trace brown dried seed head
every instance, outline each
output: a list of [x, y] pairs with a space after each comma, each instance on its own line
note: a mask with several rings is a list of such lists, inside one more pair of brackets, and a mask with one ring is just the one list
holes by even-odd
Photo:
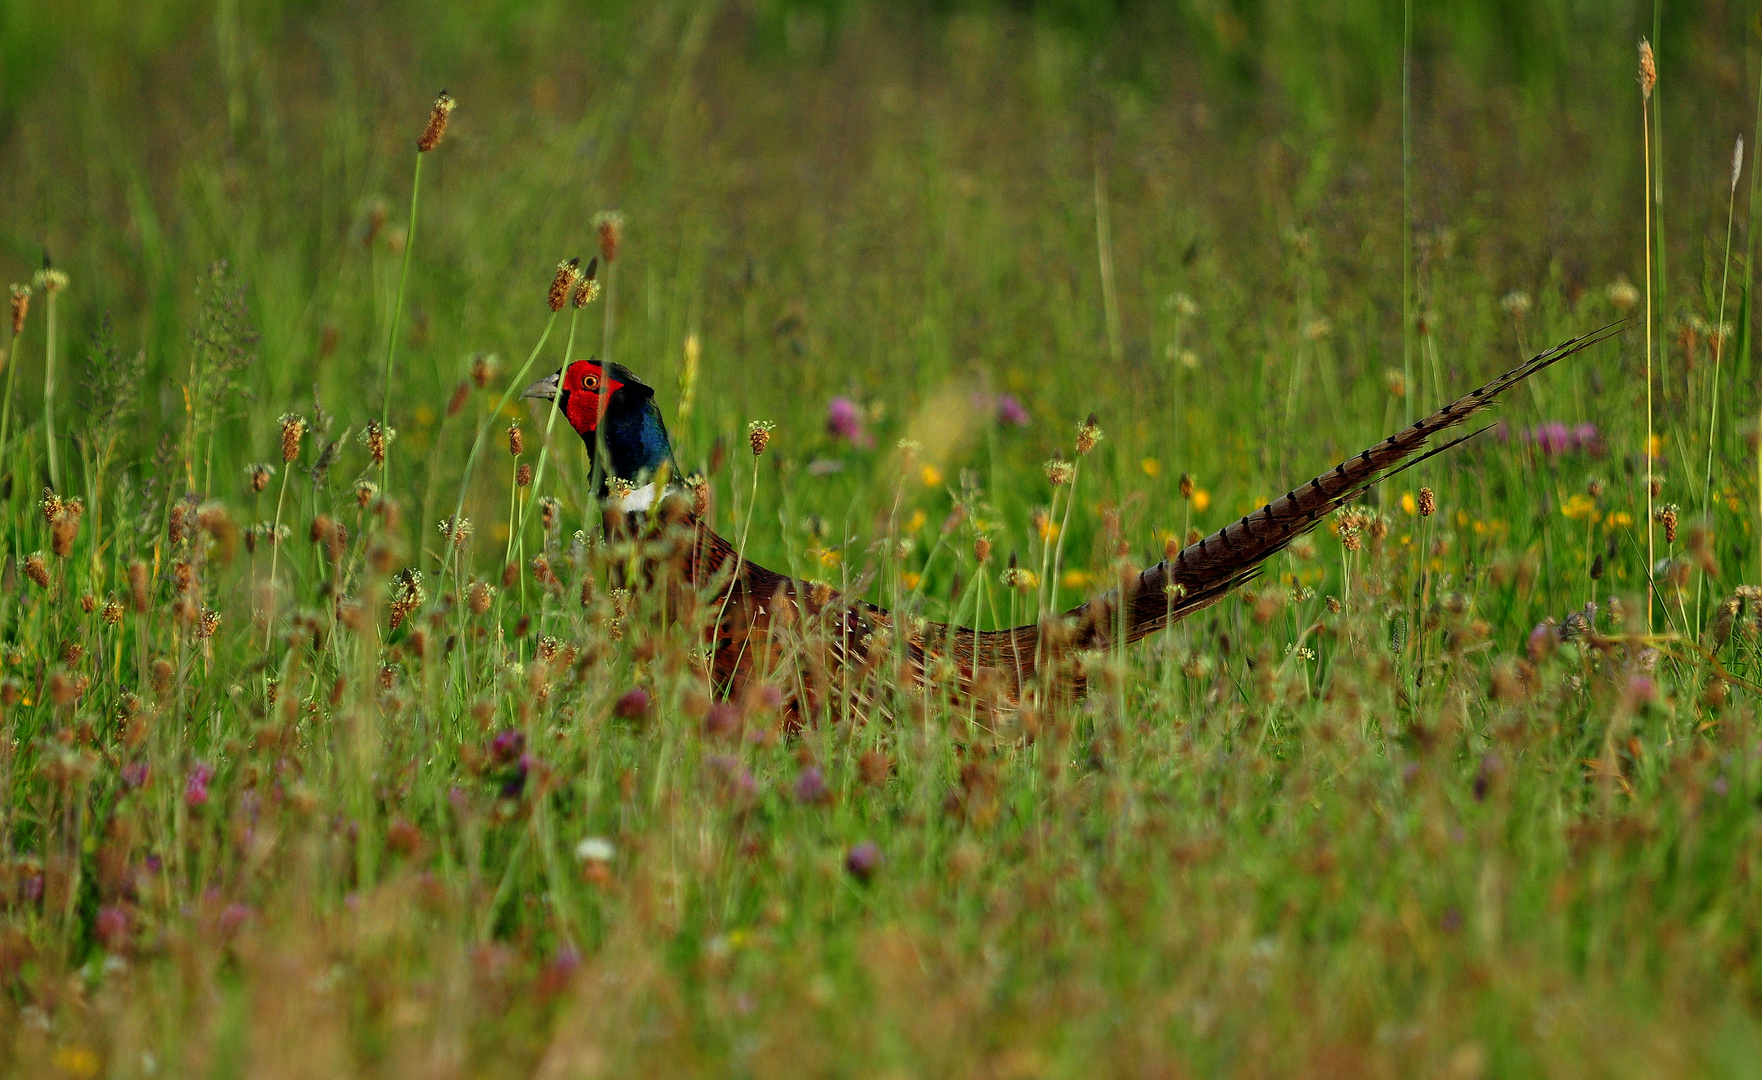
[[518, 422], [512, 422], [508, 429], [508, 444], [510, 454], [517, 457], [523, 453], [524, 445], [523, 434]]
[[43, 553], [39, 551], [34, 553], [26, 558], [23, 564], [23, 570], [27, 578], [43, 589], [48, 589], [50, 582], [50, 578], [46, 559]]
[[601, 256], [608, 265], [616, 261], [620, 251], [624, 221], [623, 215], [617, 211], [604, 211], [596, 215], [593, 222], [596, 229]]
[[748, 429], [749, 442], [754, 457], [761, 456], [765, 451], [775, 426], [774, 422], [758, 420], [749, 422]]
[[474, 581], [467, 589], [467, 600], [469, 609], [473, 615], [483, 615], [489, 608], [493, 600], [495, 590], [493, 586], [480, 581]]
[[211, 609], [203, 608], [200, 613], [200, 619], [197, 631], [198, 637], [205, 639], [212, 637], [219, 627], [221, 620], [221, 614], [217, 611]]
[[299, 456], [301, 442], [305, 433], [305, 422], [303, 417], [290, 413], [282, 415], [279, 419], [281, 434], [281, 453], [284, 464], [294, 460]]
[[1091, 413], [1079, 427], [1075, 447], [1078, 456], [1085, 456], [1090, 453], [1103, 436], [1098, 424], [1095, 414]]
[[600, 284], [592, 277], [585, 277], [577, 285], [572, 295], [571, 302], [575, 308], [584, 308], [597, 299], [600, 293]]
[[710, 500], [710, 486], [707, 478], [701, 475], [694, 475], [688, 482], [692, 492], [692, 511], [695, 516], [701, 517], [708, 512]]
[[541, 524], [544, 531], [551, 532], [559, 523], [561, 506], [558, 500], [548, 495], [539, 498], [538, 504], [541, 515]]
[[1195, 485], [1193, 479], [1189, 473], [1182, 472], [1179, 482], [1179, 491], [1180, 497], [1184, 500], [1190, 500], [1193, 496], [1195, 489]]
[[1049, 483], [1055, 488], [1065, 486], [1073, 481], [1075, 474], [1075, 464], [1058, 457], [1043, 463], [1043, 470]]
[[451, 111], [455, 108], [455, 102], [443, 88], [432, 107], [427, 126], [419, 138], [417, 146], [420, 153], [427, 153], [433, 150], [441, 140], [447, 127]]
[[61, 500], [52, 489], [45, 487], [42, 494], [39, 505], [46, 524], [52, 524], [62, 513], [63, 505]]
[[83, 612], [89, 614], [96, 610], [97, 604], [95, 596], [90, 593], [84, 593], [80, 598], [79, 602]]
[[524, 488], [531, 484], [533, 477], [532, 465], [523, 462], [518, 465], [515, 478], [517, 486]]
[[105, 602], [100, 613], [100, 617], [105, 624], [110, 625], [119, 624], [123, 617], [125, 609], [121, 603], [113, 599]]
[[470, 519], [465, 517], [458, 518], [448, 518], [442, 521], [439, 527], [443, 536], [456, 547], [462, 547], [472, 533], [472, 524]]
[[384, 427], [376, 420], [369, 420], [360, 437], [362, 443], [368, 451], [374, 465], [379, 466], [385, 463], [387, 445], [396, 438], [396, 430]]
[[558, 584], [548, 558], [542, 554], [535, 557], [531, 564], [532, 573], [535, 581], [544, 586], [553, 586]]
[[977, 561], [981, 564], [988, 562], [992, 552], [992, 542], [989, 537], [982, 534], [974, 538], [974, 551]]
[[51, 549], [58, 558], [66, 558], [71, 555], [80, 520], [78, 515], [64, 513], [51, 525]]
[[379, 492], [379, 486], [371, 480], [364, 479], [357, 482], [355, 489], [356, 499], [358, 508], [365, 509], [370, 505]]
[[145, 562], [137, 559], [128, 564], [127, 575], [130, 589], [131, 603], [136, 611], [141, 612], [148, 610], [150, 601], [148, 568]]
[[255, 463], [247, 466], [247, 474], [250, 490], [254, 493], [260, 493], [265, 490], [275, 471], [274, 466], [268, 463]]
[[12, 320], [12, 333], [15, 338], [22, 333], [25, 323], [31, 296], [31, 290], [29, 286], [17, 284], [10, 285]]
[[1436, 500], [1434, 492], [1428, 487], [1422, 487], [1418, 493], [1417, 502], [1418, 514], [1423, 517], [1428, 517], [1436, 511]]
[[1667, 543], [1674, 543], [1676, 539], [1679, 521], [1679, 508], [1674, 504], [1668, 504], [1655, 512], [1655, 519], [1664, 526]]
[[1648, 40], [1642, 38], [1639, 44], [1639, 81], [1642, 88], [1643, 101], [1649, 101], [1657, 80], [1654, 52]]
[[495, 374], [497, 369], [497, 359], [493, 354], [479, 354], [472, 356], [470, 368], [470, 379], [477, 389], [483, 389]]
[[579, 258], [573, 257], [559, 264], [548, 294], [549, 307], [554, 312], [560, 311], [568, 299], [572, 290], [580, 277]]

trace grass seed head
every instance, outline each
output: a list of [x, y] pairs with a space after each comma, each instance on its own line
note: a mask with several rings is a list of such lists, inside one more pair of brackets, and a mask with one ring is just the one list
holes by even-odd
[[33, 285], [49, 296], [53, 296], [67, 287], [69, 283], [68, 275], [62, 271], [48, 266], [36, 273], [33, 279]]
[[771, 437], [771, 433], [776, 426], [773, 422], [764, 420], [752, 420], [748, 426], [748, 439], [754, 457], [760, 456], [765, 452]]
[[1075, 448], [1076, 452], [1079, 457], [1088, 455], [1103, 437], [1103, 433], [1099, 427], [1096, 415], [1092, 413], [1079, 425]]
[[50, 586], [50, 578], [46, 558], [42, 552], [38, 551], [24, 559], [23, 568], [26, 577], [41, 588], [46, 589]]
[[586, 307], [599, 297], [601, 288], [598, 282], [592, 277], [584, 277], [576, 286], [572, 293], [571, 304], [577, 309]]
[[619, 256], [623, 236], [624, 218], [621, 212], [614, 210], [597, 213], [593, 220], [596, 231], [601, 256], [608, 266], [616, 261]]
[[498, 368], [498, 357], [494, 354], [477, 353], [471, 359], [469, 372], [471, 382], [479, 389], [484, 389], [495, 375]]
[[524, 447], [523, 433], [518, 421], [511, 423], [508, 429], [508, 445], [510, 454], [515, 457], [519, 457], [523, 453]]
[[472, 534], [472, 521], [466, 517], [449, 517], [440, 522], [439, 529], [442, 535], [456, 548], [462, 547]]
[[538, 505], [541, 516], [541, 524], [544, 531], [548, 533], [554, 530], [560, 521], [561, 503], [553, 497], [546, 495], [538, 498]]
[[395, 429], [382, 426], [378, 420], [369, 420], [359, 437], [360, 442], [367, 449], [374, 466], [384, 466], [387, 447], [396, 437], [397, 433]]
[[254, 494], [264, 491], [275, 472], [275, 467], [268, 463], [254, 463], [245, 467], [250, 490]]
[[1065, 460], [1061, 457], [1056, 456], [1043, 464], [1043, 470], [1051, 486], [1055, 488], [1066, 486], [1074, 479], [1075, 471], [1075, 464]]
[[146, 612], [150, 606], [149, 575], [148, 565], [143, 561], [138, 559], [131, 562], [127, 568], [127, 577], [129, 585], [131, 602], [134, 610], [138, 612]]
[[456, 103], [444, 88], [433, 104], [427, 124], [417, 143], [418, 152], [425, 154], [432, 151], [441, 141]]
[[1675, 543], [1679, 522], [1679, 507], [1675, 504], [1667, 504], [1655, 511], [1654, 517], [1664, 528], [1667, 543]]
[[495, 586], [481, 581], [473, 581], [467, 589], [467, 599], [468, 607], [472, 614], [480, 616], [488, 611], [493, 601], [496, 590]]
[[302, 416], [288, 412], [279, 418], [281, 437], [281, 453], [284, 464], [294, 461], [300, 453], [300, 448], [306, 429], [306, 422]]
[[573, 288], [580, 278], [580, 263], [578, 257], [573, 257], [563, 262], [559, 263], [548, 293], [548, 304], [552, 312], [559, 312], [567, 301]]
[[22, 333], [28, 312], [31, 295], [31, 290], [29, 286], [13, 283], [10, 287], [12, 322], [12, 334], [15, 338]]
[[1428, 487], [1422, 487], [1418, 493], [1417, 504], [1418, 513], [1422, 517], [1430, 517], [1436, 510], [1436, 500], [1434, 492]]
[[1657, 80], [1654, 52], [1648, 39], [1642, 38], [1639, 44], [1639, 67], [1638, 76], [1642, 91], [1643, 101], [1649, 102]]

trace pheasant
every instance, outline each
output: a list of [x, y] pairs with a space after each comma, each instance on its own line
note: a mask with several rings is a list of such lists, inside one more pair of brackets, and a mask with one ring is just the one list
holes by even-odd
[[716, 614], [705, 621], [711, 680], [720, 695], [737, 698], [775, 686], [796, 723], [815, 717], [838, 700], [878, 702], [883, 687], [944, 685], [950, 694], [996, 707], [1016, 707], [1032, 696], [1080, 697], [1087, 689], [1081, 657], [1139, 640], [1213, 604], [1256, 575], [1262, 563], [1371, 485], [1473, 437], [1473, 433], [1436, 446], [1435, 437], [1463, 424], [1520, 382], [1619, 331], [1619, 322], [1553, 347], [1137, 575], [1134, 579], [1038, 624], [988, 631], [908, 619], [822, 584], [799, 581], [749, 561], [701, 520], [705, 502], [679, 484], [670, 441], [652, 389], [623, 365], [580, 359], [526, 389], [523, 397], [553, 404], [581, 437], [600, 480], [609, 528], [644, 532], [651, 581], [672, 573]]

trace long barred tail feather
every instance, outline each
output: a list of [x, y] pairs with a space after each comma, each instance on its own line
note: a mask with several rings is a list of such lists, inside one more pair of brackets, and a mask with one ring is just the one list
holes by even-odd
[[[1196, 610], [1182, 601], [1171, 613], [1164, 591], [1172, 586], [1177, 596], [1203, 598], [1210, 604], [1241, 582], [1241, 578], [1319, 523], [1327, 515], [1378, 482], [1474, 437], [1479, 431], [1434, 448], [1428, 445], [1437, 434], [1457, 427], [1492, 404], [1505, 392], [1563, 359], [1617, 335], [1629, 320], [1621, 320], [1560, 344], [1536, 356], [1317, 477], [1182, 550], [1174, 557], [1144, 571], [1130, 590], [1126, 639], [1133, 642]], [[1096, 597], [1067, 613], [1079, 628], [1080, 648], [1106, 647], [1114, 630], [1118, 589]]]

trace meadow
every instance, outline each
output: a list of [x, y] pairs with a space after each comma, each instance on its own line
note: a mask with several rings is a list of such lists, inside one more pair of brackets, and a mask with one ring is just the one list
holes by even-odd
[[[282, 1076], [1750, 1076], [1762, 1071], [1762, 475], [1750, 264], [1762, 113], [1762, 23], [1737, 6], [1609, 11], [1564, 0], [1410, 12], [1398, 4], [732, 1], [442, 4], [0, 4], [0, 276], [12, 288], [0, 411], [0, 1070], [23, 1077]], [[1009, 626], [1067, 608], [1558, 341], [1625, 319], [1619, 335], [1516, 388], [1476, 439], [1391, 480], [1271, 561], [1239, 594], [1130, 649], [1092, 658], [1089, 697], [984, 713], [905, 684], [876, 689], [873, 716], [826, 715], [795, 731], [763, 693], [720, 704], [706, 678], [702, 632], [627, 574], [630, 547], [604, 535], [582, 445], [517, 394], [571, 357], [614, 358], [655, 386], [682, 467], [709, 480], [709, 521], [755, 561], [926, 619]], [[585, 306], [547, 302], [561, 261], [597, 269]], [[1654, 43], [1656, 84], [1642, 92], [1636, 43]], [[445, 87], [445, 132], [417, 148]]]

